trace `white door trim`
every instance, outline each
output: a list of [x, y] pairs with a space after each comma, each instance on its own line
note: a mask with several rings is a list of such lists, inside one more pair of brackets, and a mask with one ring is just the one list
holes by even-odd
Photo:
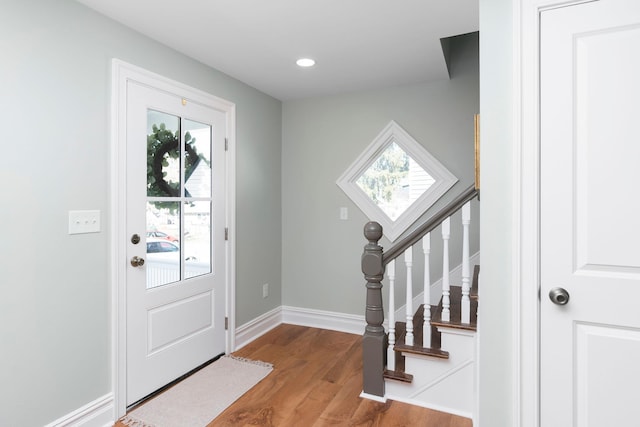
[[513, 239], [514, 259], [513, 276], [516, 286], [514, 294], [514, 326], [513, 345], [514, 366], [513, 391], [514, 425], [525, 427], [540, 427], [540, 421], [540, 295], [540, 126], [539, 115], [540, 14], [545, 10], [599, 0], [514, 0], [513, 27], [514, 40], [513, 59], [514, 80], [513, 89], [514, 120], [513, 125], [515, 140], [513, 167], [514, 188], [513, 207]]
[[236, 163], [235, 136], [235, 104], [202, 91], [164, 77], [117, 59], [112, 60], [110, 165], [110, 279], [112, 295], [111, 319], [112, 329], [111, 337], [112, 347], [112, 383], [115, 405], [115, 420], [124, 415], [126, 411], [126, 274], [126, 231], [124, 221], [126, 210], [126, 90], [128, 81], [135, 81], [147, 86], [172, 93], [178, 89], [181, 94], [186, 93], [193, 100], [225, 112], [228, 138], [226, 190], [226, 223], [229, 230], [229, 238], [226, 244], [226, 297], [225, 308], [229, 323], [226, 333], [226, 353], [233, 351], [235, 344], [235, 231], [235, 201], [236, 197], [235, 168]]

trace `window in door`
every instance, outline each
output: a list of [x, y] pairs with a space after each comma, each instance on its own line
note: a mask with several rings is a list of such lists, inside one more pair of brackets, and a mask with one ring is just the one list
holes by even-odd
[[173, 283], [212, 272], [211, 260], [212, 250], [212, 164], [211, 160], [212, 129], [210, 125], [150, 109], [147, 115], [147, 281], [148, 289]]

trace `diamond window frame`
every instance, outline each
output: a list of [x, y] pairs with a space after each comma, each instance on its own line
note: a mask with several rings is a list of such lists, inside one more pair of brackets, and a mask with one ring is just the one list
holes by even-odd
[[[344, 192], [370, 220], [376, 221], [382, 225], [385, 236], [392, 242], [405, 232], [416, 220], [451, 188], [459, 179], [452, 173], [399, 125], [393, 119], [341, 176], [336, 183]], [[427, 190], [394, 221], [358, 186], [357, 181], [393, 142], [394, 142], [425, 170], [435, 181]]]

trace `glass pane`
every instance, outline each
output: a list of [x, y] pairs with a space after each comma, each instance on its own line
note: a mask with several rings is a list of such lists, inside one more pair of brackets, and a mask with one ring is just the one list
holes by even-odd
[[185, 197], [211, 197], [211, 149], [212, 133], [211, 126], [186, 119], [184, 119], [183, 124], [185, 151]]
[[147, 289], [156, 287], [179, 281], [180, 277], [180, 202], [148, 202], [146, 211], [147, 225], [146, 241], [147, 251], [145, 266], [147, 277]]
[[147, 125], [147, 195], [153, 197], [178, 197], [180, 193], [180, 154], [179, 137], [180, 122], [179, 117], [153, 110], [148, 110]]
[[355, 182], [365, 193], [393, 222], [432, 185], [435, 180], [413, 159], [398, 145], [393, 141], [383, 152]]
[[207, 201], [198, 201], [194, 202], [186, 202], [184, 206], [185, 237], [184, 242], [185, 264], [185, 278], [198, 276], [212, 272], [211, 259], [211, 202]]

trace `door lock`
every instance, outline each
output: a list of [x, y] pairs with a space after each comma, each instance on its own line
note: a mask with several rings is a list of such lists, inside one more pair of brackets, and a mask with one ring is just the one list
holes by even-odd
[[565, 305], [569, 302], [570, 296], [568, 292], [564, 288], [556, 287], [551, 289], [549, 293], [549, 297], [554, 304], [561, 305]]
[[140, 267], [144, 265], [145, 261], [143, 258], [136, 256], [134, 256], [131, 260], [130, 262], [133, 267]]

